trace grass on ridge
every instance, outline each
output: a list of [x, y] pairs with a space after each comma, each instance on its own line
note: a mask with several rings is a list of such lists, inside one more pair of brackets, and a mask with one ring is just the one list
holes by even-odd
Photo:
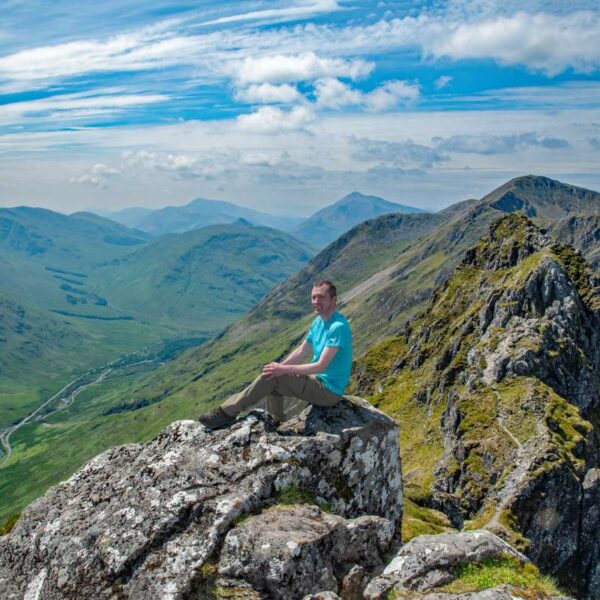
[[531, 563], [521, 563], [516, 557], [509, 555], [478, 563], [466, 563], [460, 566], [455, 573], [457, 576], [455, 580], [443, 587], [444, 591], [454, 593], [464, 593], [481, 591], [504, 584], [511, 585], [524, 590], [545, 596], [560, 596], [561, 592], [552, 578], [541, 574], [536, 566]]

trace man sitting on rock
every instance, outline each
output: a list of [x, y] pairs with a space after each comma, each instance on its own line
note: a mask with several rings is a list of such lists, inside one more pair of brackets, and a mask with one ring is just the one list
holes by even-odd
[[[200, 417], [199, 422], [211, 429], [226, 427], [235, 421], [237, 415], [265, 398], [268, 411], [277, 423], [284, 420], [284, 396], [292, 396], [319, 406], [329, 407], [339, 403], [350, 378], [352, 358], [352, 336], [349, 324], [345, 317], [336, 310], [337, 293], [335, 285], [329, 281], [319, 281], [312, 287], [311, 300], [316, 316], [305, 339], [282, 363], [272, 362], [264, 366], [261, 374], [245, 389], [231, 396], [217, 409]], [[303, 363], [311, 351], [313, 356], [311, 362]]]

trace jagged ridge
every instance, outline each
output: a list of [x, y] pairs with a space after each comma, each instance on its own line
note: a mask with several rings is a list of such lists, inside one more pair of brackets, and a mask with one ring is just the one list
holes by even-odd
[[600, 354], [597, 348], [600, 334], [600, 284], [580, 254], [567, 245], [557, 244], [522, 215], [510, 215], [494, 223], [477, 245], [469, 250], [449, 282], [437, 289], [427, 310], [404, 334], [385, 342], [368, 353], [364, 369], [357, 377], [355, 386], [383, 410], [397, 417], [401, 425], [401, 442], [408, 495], [419, 504], [444, 511], [456, 527], [485, 525], [517, 544], [545, 570], [559, 575], [571, 586], [585, 580], [582, 590], [595, 595], [600, 591], [600, 571], [586, 557], [597, 552], [597, 542], [586, 541], [584, 533], [599, 526], [593, 513], [583, 505], [598, 496], [597, 469], [600, 465], [598, 415], [600, 404]]

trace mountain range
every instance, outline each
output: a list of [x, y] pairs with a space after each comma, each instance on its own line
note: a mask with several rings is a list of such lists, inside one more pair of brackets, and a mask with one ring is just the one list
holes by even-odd
[[[552, 294], [544, 299], [544, 287], [568, 289], [578, 311], [596, 311], [592, 284], [583, 257], [597, 265], [600, 194], [541, 177], [528, 176], [513, 180], [479, 200], [469, 200], [432, 214], [389, 214], [365, 221], [336, 239], [293, 275], [275, 286], [260, 302], [210, 341], [183, 354], [154, 371], [103, 382], [83, 402], [23, 428], [15, 438], [15, 453], [0, 471], [0, 492], [6, 500], [0, 516], [6, 517], [102, 449], [124, 441], [147, 440], [172, 420], [193, 418], [251, 380], [262, 364], [283, 357], [303, 336], [310, 321], [309, 291], [315, 279], [333, 278], [341, 291], [340, 308], [351, 320], [356, 346], [354, 388], [397, 417], [401, 426], [401, 444], [408, 477], [408, 531], [434, 531], [473, 522], [508, 528], [514, 542], [535, 552], [544, 547], [534, 538], [540, 532], [527, 523], [532, 510], [509, 510], [489, 502], [514, 488], [513, 500], [535, 505], [537, 496], [523, 497], [518, 479], [512, 478], [482, 440], [505, 427], [501, 449], [539, 443], [519, 426], [520, 413], [513, 403], [531, 392], [531, 410], [544, 415], [550, 446], [538, 447], [574, 463], [593, 464], [594, 450], [579, 450], [577, 434], [585, 438], [595, 422], [573, 393], [548, 379], [551, 369], [542, 370], [545, 352], [557, 373], [569, 373], [570, 364], [560, 365], [561, 342], [569, 349], [567, 357], [577, 367], [594, 364], [593, 342], [559, 335], [555, 325], [540, 320], [537, 333], [511, 339], [527, 319], [543, 317], [552, 305]], [[485, 358], [513, 343], [517, 352], [507, 354], [506, 370], [484, 364]], [[582, 257], [568, 247], [554, 247], [553, 235], [561, 235], [582, 252]], [[461, 395], [469, 391], [470, 381], [480, 402], [466, 405]], [[537, 297], [527, 285], [541, 276], [543, 283]], [[553, 270], [540, 272], [542, 257], [559, 265]], [[505, 220], [513, 212], [527, 215], [534, 223], [519, 220]], [[561, 560], [555, 563], [562, 578], [572, 564]], [[496, 392], [500, 394], [501, 417], [492, 412]], [[508, 375], [529, 378], [526, 382], [503, 380]], [[127, 263], [127, 257], [115, 259], [114, 269]], [[484, 372], [504, 373], [493, 382]], [[461, 429], [460, 423], [472, 423], [473, 431]], [[594, 326], [584, 334], [594, 340]], [[491, 226], [504, 216], [503, 226]], [[477, 406], [493, 415], [477, 413]], [[581, 485], [581, 470], [574, 473]]]
[[170, 206], [155, 210], [144, 208], [130, 208], [115, 212], [101, 211], [96, 212], [117, 222], [155, 236], [171, 233], [181, 233], [211, 225], [222, 224], [232, 224], [241, 218], [253, 225], [262, 225], [287, 231], [300, 240], [308, 243], [312, 248], [322, 248], [355, 225], [367, 219], [393, 212], [403, 213], [424, 212], [420, 209], [391, 202], [379, 197], [353, 192], [320, 210], [307, 219], [296, 217], [274, 215], [247, 208], [228, 202], [199, 198], [183, 206]]

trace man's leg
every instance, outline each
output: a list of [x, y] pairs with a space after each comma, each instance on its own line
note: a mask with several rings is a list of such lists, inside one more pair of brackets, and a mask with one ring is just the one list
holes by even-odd
[[249, 408], [264, 398], [267, 398], [267, 407], [274, 418], [282, 421], [283, 411], [283, 396], [293, 396], [319, 406], [332, 406], [338, 403], [343, 397], [328, 390], [319, 379], [313, 376], [299, 375], [284, 375], [271, 379], [267, 379], [260, 375], [248, 386], [244, 390], [229, 397], [221, 406], [225, 414], [232, 417]]
[[280, 422], [285, 421], [285, 397], [275, 393], [267, 396], [266, 399], [266, 404], [268, 413], [272, 416], [275, 421]]
[[325, 407], [330, 407], [335, 405], [344, 398], [326, 388], [320, 379], [313, 375], [309, 376], [302, 376], [302, 382], [300, 387], [296, 381], [293, 381], [287, 378], [295, 376], [282, 376], [276, 379], [279, 379], [277, 390], [282, 396], [293, 396], [315, 405]]
[[271, 395], [275, 389], [276, 379], [267, 379], [261, 374], [250, 384], [240, 392], [232, 395], [221, 404], [221, 409], [229, 416], [234, 417], [241, 412], [251, 407], [264, 398]]

